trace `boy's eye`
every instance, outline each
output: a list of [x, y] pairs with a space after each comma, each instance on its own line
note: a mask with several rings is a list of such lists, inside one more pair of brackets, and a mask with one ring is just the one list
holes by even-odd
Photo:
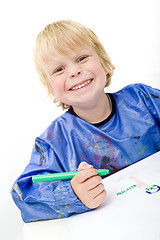
[[78, 62], [80, 62], [87, 58], [87, 56], [81, 56], [80, 58], [79, 56]]
[[58, 68], [54, 70], [54, 74], [55, 73], [63, 71], [64, 68], [62, 67], [58, 67]]

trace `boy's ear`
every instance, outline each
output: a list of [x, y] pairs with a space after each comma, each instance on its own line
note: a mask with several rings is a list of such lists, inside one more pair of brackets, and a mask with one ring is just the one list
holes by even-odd
[[106, 73], [106, 79], [110, 78], [109, 77], [109, 73], [107, 71]]

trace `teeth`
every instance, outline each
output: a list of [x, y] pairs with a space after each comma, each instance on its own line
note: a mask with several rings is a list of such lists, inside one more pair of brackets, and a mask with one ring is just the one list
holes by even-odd
[[74, 90], [79, 89], [83, 87], [91, 82], [91, 80], [89, 80], [84, 83], [76, 86], [71, 89], [72, 90]]

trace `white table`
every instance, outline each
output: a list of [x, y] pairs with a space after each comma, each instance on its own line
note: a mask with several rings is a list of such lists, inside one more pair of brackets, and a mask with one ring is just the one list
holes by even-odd
[[[63, 240], [84, 240], [89, 239], [130, 240], [160, 240], [160, 191], [158, 187], [154, 186], [151, 190], [152, 194], [147, 193], [147, 187], [155, 185], [160, 186], [160, 152], [157, 153], [110, 176], [104, 179], [103, 182], [107, 191], [107, 197], [100, 207], [95, 210], [80, 214], [74, 215], [65, 219], [51, 220], [24, 224], [24, 240], [46, 240], [50, 239]], [[148, 192], [150, 192], [149, 188]]]

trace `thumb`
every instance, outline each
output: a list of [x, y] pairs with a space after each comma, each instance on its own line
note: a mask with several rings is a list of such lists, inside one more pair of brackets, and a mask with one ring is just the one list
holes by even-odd
[[86, 169], [92, 168], [94, 167], [86, 162], [82, 162], [79, 164], [78, 171], [80, 171]]

